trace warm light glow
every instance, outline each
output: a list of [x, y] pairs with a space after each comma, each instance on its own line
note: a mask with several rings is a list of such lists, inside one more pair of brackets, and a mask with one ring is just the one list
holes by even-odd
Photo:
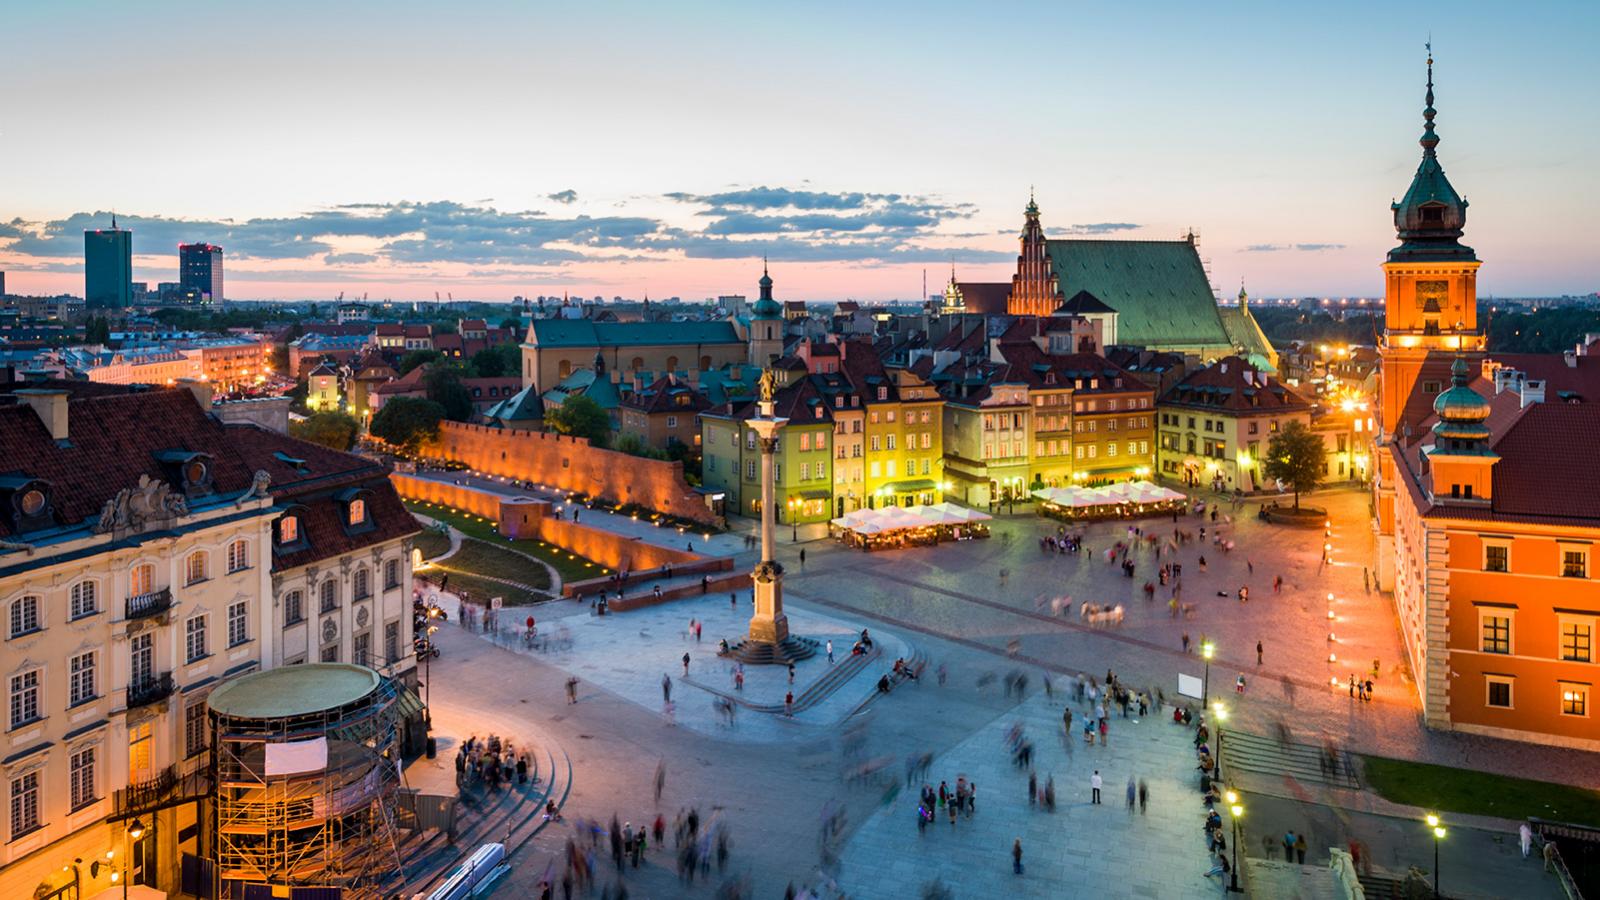
[[1443, 826], [1433, 828], [1433, 834], [1436, 839], [1443, 839], [1446, 834], [1446, 830]]
[[1219, 722], [1226, 721], [1228, 714], [1228, 710], [1219, 703], [1213, 706], [1214, 713]]
[[1214, 652], [1214, 644], [1208, 640], [1202, 646], [1202, 656], [1209, 661], [1213, 656]]
[[1232, 790], [1228, 790], [1225, 794], [1226, 801], [1230, 806], [1238, 803], [1239, 797], [1237, 793]]
[[1230, 807], [1230, 812], [1234, 818], [1238, 818], [1242, 817], [1243, 809], [1243, 805], [1235, 804]]
[[1440, 821], [1439, 817], [1435, 814], [1430, 813], [1426, 815], [1426, 822], [1431, 827], [1436, 827], [1439, 825]]

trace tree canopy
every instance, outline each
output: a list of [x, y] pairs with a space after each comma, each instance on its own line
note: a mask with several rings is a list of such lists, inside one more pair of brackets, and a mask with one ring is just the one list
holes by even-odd
[[610, 433], [610, 415], [591, 398], [581, 394], [567, 397], [560, 406], [546, 412], [545, 422], [556, 432], [589, 439], [594, 446], [603, 447], [607, 445]]
[[1265, 474], [1291, 486], [1294, 493], [1294, 508], [1298, 511], [1300, 493], [1314, 491], [1320, 483], [1326, 454], [1323, 439], [1301, 422], [1291, 421], [1270, 440], [1264, 464]]
[[462, 383], [460, 367], [440, 364], [431, 366], [423, 376], [422, 380], [427, 398], [441, 405], [445, 412], [445, 417], [451, 420], [463, 422], [470, 420], [474, 410], [470, 390]]
[[445, 410], [439, 403], [428, 399], [409, 397], [396, 397], [387, 401], [372, 418], [369, 428], [371, 434], [408, 452], [415, 453], [425, 441], [431, 440], [437, 436], [440, 421], [445, 418]]
[[326, 411], [316, 413], [302, 420], [290, 423], [289, 432], [292, 436], [339, 451], [348, 451], [353, 446], [360, 425], [355, 418], [343, 412]]
[[470, 374], [477, 377], [507, 377], [516, 376], [520, 370], [521, 356], [520, 347], [516, 344], [501, 344], [484, 349], [473, 356], [469, 363]]
[[437, 361], [443, 358], [443, 354], [436, 350], [418, 349], [409, 351], [401, 358], [397, 372], [403, 376], [419, 366]]

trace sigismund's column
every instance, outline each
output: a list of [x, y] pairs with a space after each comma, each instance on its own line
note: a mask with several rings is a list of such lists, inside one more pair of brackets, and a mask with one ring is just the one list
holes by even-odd
[[779, 430], [789, 421], [775, 416], [769, 387], [757, 405], [758, 416], [745, 421], [746, 426], [757, 434], [761, 455], [761, 560], [752, 572], [754, 605], [754, 614], [750, 621], [749, 636], [752, 641], [778, 645], [789, 637], [787, 618], [782, 609], [782, 585], [783, 567], [773, 559], [775, 516], [774, 495], [775, 491], [774, 454], [777, 448]]

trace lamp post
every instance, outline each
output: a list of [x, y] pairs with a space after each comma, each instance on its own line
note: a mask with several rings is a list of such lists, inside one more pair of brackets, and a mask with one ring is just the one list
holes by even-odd
[[797, 543], [798, 539], [797, 530], [797, 517], [801, 502], [799, 498], [791, 497], [787, 504], [791, 521], [791, 526], [792, 532], [791, 537], [792, 543]]
[[1434, 882], [1434, 890], [1433, 895], [1436, 900], [1440, 897], [1439, 880], [1439, 844], [1446, 834], [1446, 829], [1442, 824], [1438, 815], [1430, 813], [1426, 817], [1426, 821], [1431, 830], [1434, 842], [1434, 864], [1433, 868]]
[[132, 854], [131, 850], [132, 844], [142, 838], [145, 832], [144, 824], [136, 817], [127, 828], [125, 833], [129, 843], [124, 860], [123, 894], [124, 900], [128, 898], [128, 883], [131, 877]]
[[1226, 797], [1231, 815], [1233, 837], [1232, 854], [1233, 858], [1228, 893], [1244, 893], [1238, 883], [1238, 847], [1240, 839], [1240, 821], [1244, 808], [1237, 793], [1231, 790], [1226, 793]]
[[1209, 669], [1211, 660], [1214, 654], [1214, 644], [1210, 641], [1204, 641], [1201, 647], [1201, 653], [1205, 661], [1205, 665], [1203, 685], [1202, 708], [1209, 703]]
[[[426, 645], [423, 656], [424, 668], [424, 701], [427, 725], [431, 728], [431, 668], [430, 661], [433, 654], [432, 636], [438, 630], [438, 626], [429, 623], [426, 629]], [[433, 617], [433, 610], [429, 611], [429, 617]]]
[[1220, 702], [1212, 706], [1216, 721], [1217, 752], [1215, 756], [1214, 777], [1217, 781], [1222, 778], [1223, 725], [1228, 715], [1228, 709]]

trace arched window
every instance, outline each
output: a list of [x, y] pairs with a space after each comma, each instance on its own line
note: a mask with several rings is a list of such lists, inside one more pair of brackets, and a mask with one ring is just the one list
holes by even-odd
[[370, 579], [368, 570], [364, 567], [356, 568], [353, 578], [353, 599], [358, 601], [370, 598]]
[[337, 608], [338, 601], [337, 592], [337, 583], [332, 577], [322, 582], [320, 599], [322, 612], [330, 612]]
[[248, 568], [249, 564], [248, 555], [248, 543], [243, 540], [236, 540], [229, 544], [227, 552], [227, 569], [230, 574]]
[[9, 638], [15, 638], [42, 629], [40, 597], [33, 595], [25, 595], [12, 602], [9, 612]]
[[208, 563], [207, 554], [203, 551], [193, 551], [185, 560], [185, 585], [192, 585], [205, 580], [208, 576]]
[[155, 590], [154, 583], [154, 566], [150, 564], [140, 564], [133, 567], [130, 571], [130, 595], [135, 597], [151, 593]]
[[71, 619], [76, 619], [98, 612], [98, 599], [97, 582], [92, 580], [86, 580], [74, 584], [70, 591], [70, 599], [69, 614]]

